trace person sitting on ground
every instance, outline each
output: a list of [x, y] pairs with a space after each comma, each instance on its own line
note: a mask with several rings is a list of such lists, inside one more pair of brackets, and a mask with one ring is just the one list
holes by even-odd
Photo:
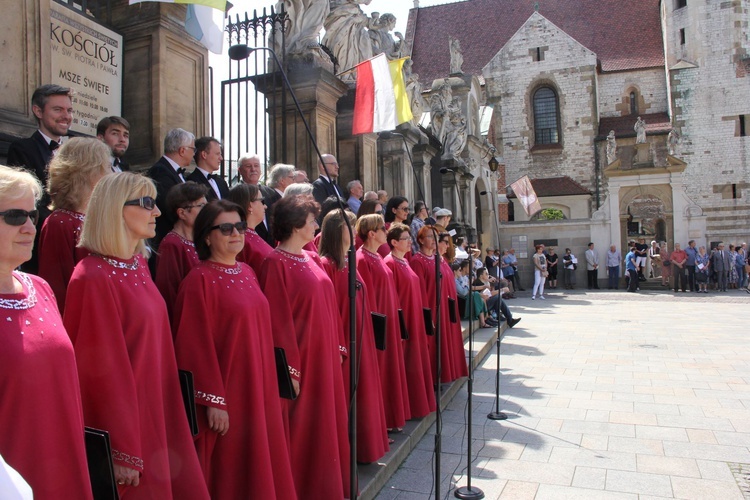
[[501, 313], [504, 317], [510, 329], [522, 319], [520, 318], [513, 318], [512, 314], [509, 308], [502, 298], [502, 295], [509, 292], [509, 288], [502, 288], [496, 291], [490, 282], [488, 273], [486, 268], [480, 268], [477, 272], [477, 276], [472, 285], [472, 290], [479, 291], [480, 286], [482, 289], [481, 293], [486, 298], [487, 304], [487, 308], [490, 312], [490, 315], [495, 315], [499, 322], [501, 319]]
[[[486, 299], [479, 291], [471, 290], [471, 301], [469, 298], [470, 287], [469, 286], [469, 262], [466, 260], [454, 262], [451, 267], [454, 272], [454, 278], [458, 297], [464, 300], [464, 305], [462, 318], [473, 320], [478, 319], [480, 324], [480, 328], [484, 328], [497, 327], [498, 321], [489, 315], [486, 304]], [[484, 284], [480, 287], [484, 290]]]

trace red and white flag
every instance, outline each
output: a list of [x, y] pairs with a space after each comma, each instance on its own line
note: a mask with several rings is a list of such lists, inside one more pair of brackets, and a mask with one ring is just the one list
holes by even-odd
[[412, 119], [412, 114], [404, 83], [402, 69], [405, 58], [388, 61], [384, 53], [372, 58], [357, 65], [356, 90], [352, 134], [371, 133], [394, 130], [396, 126]]
[[510, 185], [510, 186], [522, 205], [526, 214], [530, 217], [542, 210], [541, 205], [532, 186], [531, 182], [527, 175], [522, 177]]

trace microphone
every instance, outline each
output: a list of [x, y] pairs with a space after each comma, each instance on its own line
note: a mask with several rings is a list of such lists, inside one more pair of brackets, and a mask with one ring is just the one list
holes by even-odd
[[449, 167], [444, 167], [440, 168], [440, 174], [445, 174], [449, 172], [455, 172], [455, 168]]

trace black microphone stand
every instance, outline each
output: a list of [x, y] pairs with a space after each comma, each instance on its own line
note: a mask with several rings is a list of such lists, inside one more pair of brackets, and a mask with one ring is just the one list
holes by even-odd
[[[454, 497], [464, 500], [477, 500], [482, 499], [486, 496], [481, 489], [472, 486], [471, 481], [472, 477], [471, 473], [472, 451], [472, 420], [473, 376], [474, 371], [473, 365], [473, 296], [471, 283], [473, 267], [473, 257], [471, 253], [471, 246], [469, 248], [469, 254], [467, 258], [469, 262], [469, 295], [467, 299], [467, 307], [470, 312], [469, 319], [469, 352], [467, 388], [468, 392], [467, 399], [468, 408], [467, 435], [467, 486], [456, 489], [454, 493]], [[462, 196], [458, 189], [457, 177], [455, 168], [444, 167], [440, 169], [441, 175], [452, 171], [454, 180], [454, 185], [457, 195], [463, 218], [465, 218], [466, 214]], [[472, 242], [471, 232], [470, 228], [467, 232], [467, 241], [470, 246]], [[464, 219], [464, 223], [468, 222]]]
[[[496, 369], [495, 392], [495, 411], [488, 414], [486, 418], [493, 420], [505, 420], [508, 418], [507, 414], [500, 411], [500, 365], [501, 343], [501, 339], [500, 322], [498, 322], [496, 341]], [[496, 233], [498, 240], [497, 250], [500, 250], [500, 236], [496, 210], [496, 205], [493, 194], [489, 192], [491, 201], [493, 205], [492, 211]], [[486, 191], [482, 191], [479, 195], [485, 195], [489, 193]], [[499, 266], [502, 261], [498, 261]]]
[[[349, 347], [350, 404], [348, 434], [350, 446], [350, 500], [358, 499], [357, 468], [356, 454], [357, 450], [356, 431], [356, 416], [357, 412], [356, 395], [357, 386], [356, 331], [356, 295], [357, 291], [356, 268], [356, 253], [353, 229], [347, 217], [343, 218], [351, 237], [351, 241], [347, 256], [348, 263], [349, 323], [350, 343]], [[270, 53], [291, 96], [327, 178], [329, 182], [333, 183], [324, 159], [287, 76], [274, 50], [267, 47], [258, 47], [252, 48], [243, 43], [229, 47], [229, 57], [234, 60], [244, 60], [255, 50], [263, 50]], [[345, 208], [341, 197], [337, 196], [339, 208], [344, 212]]]

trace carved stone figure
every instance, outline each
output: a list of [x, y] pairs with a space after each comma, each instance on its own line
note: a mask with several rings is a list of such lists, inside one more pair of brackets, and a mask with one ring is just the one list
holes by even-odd
[[[372, 43], [367, 29], [373, 26], [374, 21], [363, 13], [359, 4], [369, 5], [371, 0], [330, 0], [330, 6], [331, 10], [324, 23], [326, 31], [322, 43], [330, 49], [338, 61], [338, 72], [347, 71], [363, 61], [372, 57]], [[354, 71], [341, 76], [342, 81], [354, 81], [356, 77]]]
[[312, 50], [319, 49], [318, 36], [330, 11], [329, 0], [282, 0], [277, 3], [276, 10], [280, 10], [282, 3], [289, 18], [289, 21], [285, 35], [286, 53], [290, 55], [304, 54]]
[[616, 160], [617, 156], [617, 147], [615, 134], [614, 130], [611, 130], [608, 135], [607, 138], [606, 152], [607, 164], [611, 164]]
[[464, 72], [462, 71], [463, 57], [462, 52], [459, 40], [450, 36], [449, 40], [450, 60], [450, 74], [461, 74]]
[[424, 101], [422, 95], [422, 86], [419, 80], [419, 75], [412, 72], [413, 61], [409, 58], [404, 63], [403, 68], [405, 87], [408, 96], [411, 109], [413, 116], [411, 123], [416, 126], [419, 124], [424, 111]]
[[669, 133], [667, 138], [668, 148], [669, 154], [673, 156], [676, 154], [678, 145], [681, 141], [681, 137], [678, 131], [674, 128], [672, 128]]
[[394, 40], [390, 33], [395, 29], [397, 19], [393, 14], [387, 13], [381, 16], [376, 12], [372, 12], [371, 17], [372, 21], [369, 30], [369, 35], [372, 41], [372, 54], [374, 56], [384, 52], [389, 60], [401, 58], [404, 42], [404, 36], [399, 32], [394, 33], [397, 40]]
[[449, 120], [449, 108], [453, 98], [451, 88], [447, 81], [438, 87], [437, 91], [433, 93], [430, 99], [431, 115], [431, 125], [432, 133], [440, 142], [444, 144]]
[[646, 122], [639, 116], [634, 126], [634, 131], [637, 133], [636, 142], [638, 144], [646, 143]]
[[442, 159], [453, 159], [461, 162], [460, 156], [467, 144], [468, 135], [467, 132], [467, 122], [461, 111], [458, 98], [454, 98], [450, 104], [448, 112], [448, 122], [445, 128], [445, 140], [443, 144], [443, 152]]

